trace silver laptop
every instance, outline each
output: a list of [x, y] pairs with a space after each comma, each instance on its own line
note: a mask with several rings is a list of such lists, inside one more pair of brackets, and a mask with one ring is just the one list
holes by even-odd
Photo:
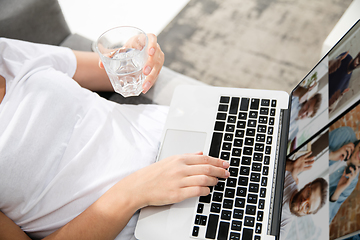
[[[318, 140], [319, 152], [326, 153], [323, 141], [328, 141], [328, 138], [320, 137], [327, 128], [359, 102], [358, 95], [343, 104], [332, 105], [331, 114], [329, 113], [328, 88], [328, 67], [329, 57], [327, 54], [293, 90], [290, 96], [285, 92], [279, 91], [201, 86], [180, 86], [175, 90], [163, 134], [162, 142], [158, 156], [158, 160], [177, 154], [202, 152], [206, 155], [220, 158], [229, 161], [230, 178], [220, 179], [216, 186], [210, 187], [211, 193], [207, 196], [192, 198], [179, 203], [160, 207], [148, 207], [141, 210], [134, 236], [140, 240], [179, 240], [208, 239], [250, 240], [279, 239], [283, 191], [286, 159], [296, 153], [310, 151], [307, 148], [312, 141]], [[312, 108], [304, 113], [300, 110], [304, 101], [310, 101], [317, 94], [323, 94], [322, 103], [317, 104], [316, 111]], [[307, 89], [307, 95], [299, 97], [295, 93], [298, 88]], [[353, 36], [359, 29], [359, 21], [347, 35]], [[336, 46], [349, 41], [345, 36]]]

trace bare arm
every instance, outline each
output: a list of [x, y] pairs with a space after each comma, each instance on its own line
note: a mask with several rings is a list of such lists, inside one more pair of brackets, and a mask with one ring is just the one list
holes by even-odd
[[[87, 209], [63, 227], [45, 238], [46, 239], [73, 239], [80, 240], [84, 239], [88, 240], [97, 239], [114, 239], [126, 225], [135, 212], [140, 208], [151, 205], [164, 205], [182, 201], [190, 197], [203, 196], [207, 195], [211, 192], [208, 186], [213, 186], [217, 184], [219, 178], [228, 178], [229, 172], [225, 170], [230, 164], [222, 160], [197, 154], [176, 156], [167, 158], [140, 170], [126, 177], [118, 182]], [[8, 221], [6, 225], [0, 224], [0, 239], [29, 239], [12, 221], [2, 214], [0, 216], [1, 224], [4, 220]]]
[[[113, 88], [107, 75], [100, 61], [98, 54], [93, 52], [88, 52], [74, 51], [77, 61], [77, 68], [74, 76], [74, 80], [78, 82], [82, 87], [89, 89], [93, 91], [113, 91]], [[164, 62], [164, 55], [157, 43], [157, 37], [152, 34], [148, 34], [149, 42], [148, 53], [149, 57], [143, 69], [143, 73], [147, 76], [143, 84], [144, 94], [152, 87], [156, 80]]]

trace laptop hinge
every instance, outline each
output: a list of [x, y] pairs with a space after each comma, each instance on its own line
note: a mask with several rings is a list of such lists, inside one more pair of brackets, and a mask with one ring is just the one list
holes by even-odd
[[280, 111], [279, 132], [277, 142], [275, 161], [274, 168], [274, 175], [271, 199], [270, 205], [268, 235], [278, 236], [280, 232], [280, 225], [282, 205], [283, 188], [284, 184], [285, 166], [286, 160], [287, 142], [288, 136], [289, 114], [289, 110], [285, 109]]

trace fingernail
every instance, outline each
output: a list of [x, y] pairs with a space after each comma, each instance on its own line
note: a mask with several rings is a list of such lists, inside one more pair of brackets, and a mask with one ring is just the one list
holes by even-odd
[[229, 171], [226, 171], [225, 173], [225, 177], [229, 177], [230, 175]]
[[223, 166], [224, 168], [228, 168], [230, 166], [228, 162], [223, 161]]
[[150, 66], [146, 66], [144, 70], [144, 74], [146, 75], [150, 74], [151, 71], [151, 67]]
[[155, 54], [155, 48], [150, 48], [149, 51], [149, 55], [152, 56]]
[[144, 95], [150, 88], [150, 84], [151, 86], [150, 82], [146, 82], [143, 86], [143, 91]]

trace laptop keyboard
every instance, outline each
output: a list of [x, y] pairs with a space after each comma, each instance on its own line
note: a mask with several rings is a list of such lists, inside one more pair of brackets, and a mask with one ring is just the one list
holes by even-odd
[[220, 179], [217, 185], [210, 188], [211, 192], [208, 196], [200, 197], [196, 211], [192, 232], [192, 238], [199, 239], [240, 240], [260, 240], [264, 227], [269, 222], [264, 217], [266, 194], [270, 194], [271, 190], [267, 183], [272, 181], [272, 176], [269, 176], [269, 170], [271, 147], [273, 137], [276, 108], [276, 99], [259, 99], [222, 96], [219, 103], [209, 155], [229, 161], [230, 165], [229, 170], [231, 176], [227, 179]]

